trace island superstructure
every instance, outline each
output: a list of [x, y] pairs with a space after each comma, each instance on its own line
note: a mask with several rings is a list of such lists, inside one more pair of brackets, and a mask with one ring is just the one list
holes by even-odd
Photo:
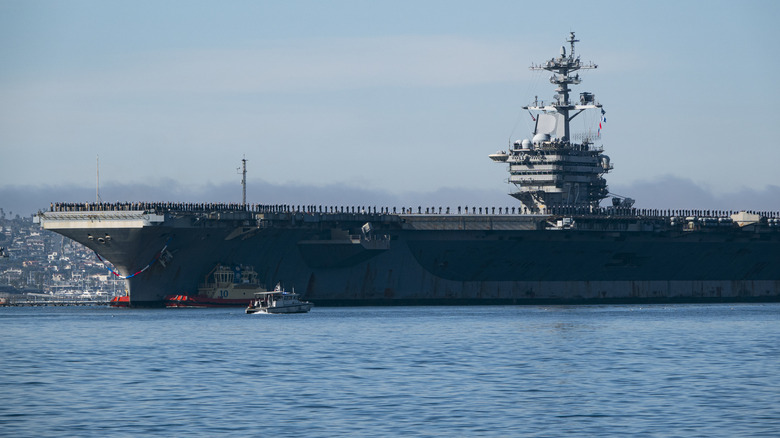
[[557, 91], [551, 103], [537, 101], [525, 108], [535, 117], [532, 138], [515, 142], [509, 150], [490, 155], [490, 159], [508, 164], [515, 205], [508, 207], [472, 206], [378, 207], [371, 205], [356, 206], [163, 203], [57, 204], [37, 216], [42, 226], [85, 244], [110, 264], [109, 268], [125, 281], [132, 306], [161, 306], [165, 295], [197, 295], [199, 280], [218, 266], [253, 265], [260, 283], [267, 289], [280, 282], [318, 305], [407, 304], [502, 304], [780, 300], [780, 214], [767, 212], [648, 210], [633, 208], [632, 201], [615, 196], [607, 208], [599, 205], [609, 195], [603, 175], [613, 168], [609, 160], [594, 143], [594, 135], [570, 133], [570, 121], [583, 112], [603, 110], [592, 93], [582, 92], [574, 103], [570, 86], [581, 83], [577, 70], [596, 68], [575, 55], [576, 38], [572, 32], [559, 56], [532, 68], [550, 71]]
[[509, 163], [510, 181], [518, 189], [511, 195], [522, 202], [524, 212], [539, 213], [545, 211], [546, 207], [564, 205], [597, 207], [602, 199], [608, 196], [606, 182], [602, 175], [612, 169], [609, 158], [603, 154], [601, 148], [594, 148], [591, 137], [581, 134], [581, 143], [573, 142], [570, 126], [572, 120], [586, 110], [602, 108], [591, 92], [580, 92], [578, 103], [571, 101], [569, 85], [581, 83], [577, 70], [598, 68], [595, 64], [581, 62], [579, 56], [575, 56], [575, 43], [579, 41], [572, 32], [568, 40], [570, 50], [567, 56], [566, 48], [562, 45], [560, 56], [551, 59], [540, 65], [532, 65], [531, 70], [543, 70], [554, 72], [549, 81], [557, 86], [553, 101], [547, 104], [536, 99], [532, 105], [522, 107], [530, 112], [537, 112], [537, 116], [532, 115], [535, 125], [533, 138], [515, 142], [510, 150], [490, 155], [491, 160]]

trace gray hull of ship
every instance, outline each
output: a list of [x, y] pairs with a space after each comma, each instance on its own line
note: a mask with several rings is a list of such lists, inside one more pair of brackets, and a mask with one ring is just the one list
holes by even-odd
[[[55, 230], [90, 247], [114, 264], [122, 275], [133, 274], [153, 260], [150, 268], [126, 281], [132, 305], [157, 305], [167, 294], [196, 294], [198, 285], [217, 263], [252, 265], [266, 285], [281, 283], [318, 305], [469, 304], [505, 304], [780, 300], [780, 233], [729, 229], [712, 232], [665, 229], [628, 229], [627, 222], [605, 222], [603, 231], [568, 229], [543, 229], [543, 221], [534, 217], [353, 215], [275, 215], [271, 220], [260, 221], [225, 218], [207, 221], [186, 216], [139, 228], [89, 228], [90, 236], [110, 234], [111, 240], [101, 242], [86, 238], [87, 230], [77, 227]], [[357, 236], [363, 223], [372, 223], [372, 236]]]

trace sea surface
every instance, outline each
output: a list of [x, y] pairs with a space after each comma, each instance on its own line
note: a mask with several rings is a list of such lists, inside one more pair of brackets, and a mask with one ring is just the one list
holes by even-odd
[[57, 436], [245, 436], [294, 437], [377, 436], [454, 437], [495, 436], [780, 437], [780, 304], [721, 304], [711, 305], [521, 306], [315, 308], [307, 315], [245, 315], [242, 309], [164, 309], [148, 310], [83, 307], [0, 308], [0, 436], [28, 437]]

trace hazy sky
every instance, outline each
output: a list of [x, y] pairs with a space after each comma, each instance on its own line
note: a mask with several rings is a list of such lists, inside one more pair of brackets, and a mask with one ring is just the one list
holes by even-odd
[[[548, 72], [530, 72], [529, 65], [557, 56], [570, 31], [577, 31], [579, 56], [600, 66], [580, 73], [583, 81], [574, 91], [592, 91], [608, 113], [601, 140], [616, 169], [606, 176], [612, 191], [637, 198], [639, 207], [761, 208], [752, 204], [723, 205], [752, 197], [768, 209], [780, 209], [780, 146], [774, 133], [780, 90], [775, 77], [780, 61], [776, 32], [780, 1], [748, 1], [558, 2], [418, 1], [218, 1], [0, 1], [0, 207], [33, 197], [41, 207], [58, 200], [93, 201], [97, 155], [99, 159], [103, 200], [159, 200], [162, 195], [199, 202], [203, 196], [225, 196], [224, 202], [240, 202], [239, 168], [242, 155], [249, 159], [250, 202], [309, 202], [314, 191], [326, 202], [360, 202], [434, 202], [440, 196], [444, 204], [491, 201], [513, 205], [506, 166], [491, 162], [486, 155], [507, 147], [508, 141], [529, 137], [530, 117], [519, 108], [538, 97], [549, 101], [554, 94]], [[573, 130], [596, 129], [596, 115], [575, 119]]]

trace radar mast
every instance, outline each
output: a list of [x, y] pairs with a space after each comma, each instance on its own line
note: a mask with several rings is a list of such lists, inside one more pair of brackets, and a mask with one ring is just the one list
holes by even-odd
[[[571, 74], [582, 69], [595, 69], [599, 67], [591, 62], [583, 64], [578, 56], [575, 57], [575, 43], [580, 41], [575, 38], [575, 33], [570, 31], [570, 37], [565, 41], [570, 43], [570, 52], [567, 57], [565, 47], [561, 46], [561, 56], [551, 59], [543, 64], [530, 66], [529, 70], [547, 70], [555, 73], [550, 78], [551, 83], [557, 85], [556, 94], [552, 103], [545, 106], [539, 106], [537, 101], [534, 105], [523, 107], [523, 109], [547, 112], [556, 112], [560, 114], [563, 124], [563, 136], [562, 140], [566, 141], [570, 140], [570, 121], [586, 109], [601, 108], [600, 104], [594, 103], [592, 99], [581, 99], [580, 104], [573, 104], [570, 100], [570, 84], [577, 85], [582, 82], [578, 74]], [[583, 93], [588, 97], [593, 98], [591, 93]], [[570, 116], [569, 116], [571, 111], [578, 111]]]

